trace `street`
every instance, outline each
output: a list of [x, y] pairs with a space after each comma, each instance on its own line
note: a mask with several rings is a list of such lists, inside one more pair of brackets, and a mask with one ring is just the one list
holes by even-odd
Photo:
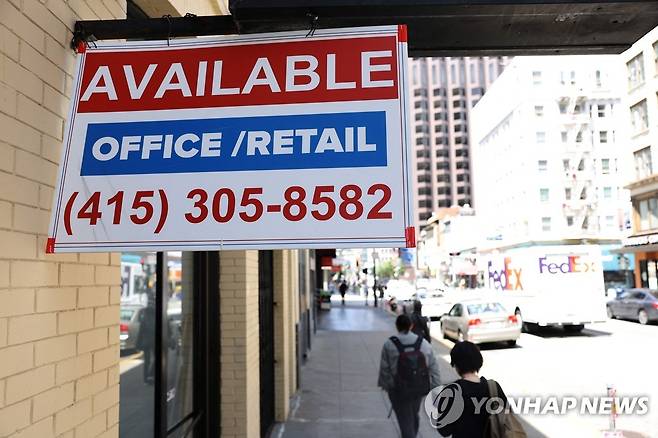
[[[612, 384], [616, 386], [618, 395], [649, 395], [649, 413], [644, 416], [620, 416], [617, 420], [617, 427], [625, 432], [626, 437], [642, 436], [658, 438], [658, 411], [654, 408], [658, 387], [653, 368], [658, 359], [656, 344], [658, 325], [641, 326], [638, 322], [611, 320], [603, 324], [589, 325], [581, 334], [568, 334], [558, 328], [547, 328], [536, 334], [522, 334], [515, 349], [501, 345], [485, 345], [480, 347], [485, 361], [480, 375], [498, 380], [508, 395], [554, 396], [591, 396], [606, 395], [606, 385]], [[549, 437], [600, 437], [608, 425], [608, 416], [572, 415], [558, 417], [550, 415], [524, 415], [524, 419], [541, 433]], [[449, 352], [454, 343], [440, 338], [439, 322], [432, 322], [433, 345], [443, 359], [449, 362]]]

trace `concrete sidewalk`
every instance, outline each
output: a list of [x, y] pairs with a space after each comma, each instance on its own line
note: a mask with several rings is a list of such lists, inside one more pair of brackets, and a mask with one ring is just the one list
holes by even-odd
[[[349, 296], [345, 306], [340, 305], [340, 300], [334, 300], [332, 310], [321, 314], [318, 329], [308, 361], [301, 370], [300, 391], [293, 405], [288, 421], [277, 426], [271, 436], [290, 438], [360, 438], [364, 437], [397, 438], [399, 433], [394, 413], [388, 418], [390, 403], [385, 393], [377, 387], [377, 381], [381, 349], [386, 339], [394, 333], [394, 317], [380, 308], [366, 307], [363, 301]], [[421, 408], [421, 429], [418, 436], [422, 438], [439, 437], [437, 431], [432, 429], [427, 418]], [[445, 361], [439, 359], [442, 382], [453, 381], [458, 377]]]

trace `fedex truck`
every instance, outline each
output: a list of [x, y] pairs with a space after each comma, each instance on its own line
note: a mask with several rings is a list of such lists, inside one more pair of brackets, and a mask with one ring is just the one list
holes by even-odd
[[570, 331], [581, 331], [585, 324], [607, 321], [606, 315], [603, 274], [600, 248], [595, 245], [544, 245], [520, 247], [493, 251], [482, 255], [479, 260], [486, 288], [500, 294], [501, 303], [520, 318], [526, 330], [530, 331], [538, 326], [559, 325]]

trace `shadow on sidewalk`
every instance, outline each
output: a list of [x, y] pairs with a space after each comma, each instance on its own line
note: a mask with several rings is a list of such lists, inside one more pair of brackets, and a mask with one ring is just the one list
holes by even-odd
[[[301, 369], [300, 390], [293, 402], [288, 420], [276, 426], [271, 436], [277, 438], [362, 438], [366, 437], [387, 438], [399, 438], [399, 432], [394, 413], [389, 418], [390, 404], [387, 396], [377, 385], [381, 348], [386, 339], [394, 333], [394, 316], [380, 308], [366, 307], [363, 300], [349, 299], [343, 307], [338, 296], [338, 301], [334, 299], [331, 310], [320, 313], [318, 330], [309, 359]], [[445, 353], [445, 347], [434, 345], [439, 363], [442, 381], [447, 383], [456, 379], [457, 375], [447, 362], [438, 356]], [[432, 438], [441, 436], [431, 426], [427, 417], [421, 408], [421, 425], [418, 438]], [[545, 438], [543, 435], [524, 422], [529, 438]]]

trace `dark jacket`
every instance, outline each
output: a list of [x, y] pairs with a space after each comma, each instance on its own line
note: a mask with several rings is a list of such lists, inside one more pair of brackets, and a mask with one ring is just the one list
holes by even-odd
[[430, 330], [425, 317], [423, 317], [421, 313], [415, 310], [410, 317], [412, 324], [412, 331], [416, 334], [423, 337], [427, 342], [431, 344]]
[[[452, 436], [452, 438], [471, 438], [483, 436], [486, 423], [489, 414], [484, 410], [485, 403], [479, 404], [485, 399], [489, 399], [489, 392], [486, 379], [482, 376], [479, 383], [472, 382], [464, 379], [460, 379], [455, 382], [461, 388], [461, 392], [464, 402], [464, 411], [457, 421], [447, 425], [438, 429], [441, 436]], [[497, 385], [498, 397], [500, 397], [505, 405], [507, 404], [507, 399], [500, 385]], [[473, 398], [477, 399], [478, 405], [483, 408], [477, 414]]]

